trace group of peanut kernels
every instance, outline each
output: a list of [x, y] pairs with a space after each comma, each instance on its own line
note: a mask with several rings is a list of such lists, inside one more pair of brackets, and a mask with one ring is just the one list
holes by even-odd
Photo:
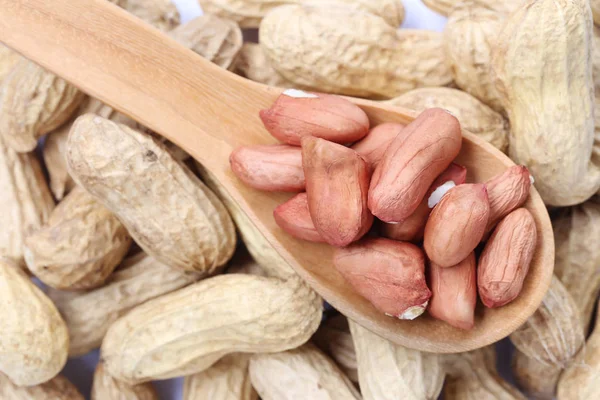
[[[519, 295], [536, 247], [537, 233], [533, 215], [524, 207], [533, 180], [525, 167], [515, 166], [484, 183], [466, 183], [467, 169], [452, 162], [460, 153], [462, 138], [459, 120], [443, 109], [427, 109], [407, 126], [394, 123], [384, 123], [369, 130], [369, 118], [359, 107], [338, 96], [289, 89], [284, 91], [270, 109], [261, 111], [260, 116], [267, 130], [283, 144], [240, 147], [230, 157], [232, 171], [246, 184], [259, 190], [301, 192], [275, 209], [274, 218], [281, 228], [296, 238], [314, 242], [324, 242], [336, 247], [334, 258], [335, 267], [355, 289], [384, 314], [402, 319], [415, 319], [427, 309], [432, 316], [459, 328], [469, 330], [474, 326], [474, 316], [478, 289], [481, 300], [488, 307], [500, 307], [512, 301]], [[377, 227], [381, 237], [370, 235], [376, 217], [380, 222]], [[487, 240], [477, 262], [475, 252], [482, 240]]]

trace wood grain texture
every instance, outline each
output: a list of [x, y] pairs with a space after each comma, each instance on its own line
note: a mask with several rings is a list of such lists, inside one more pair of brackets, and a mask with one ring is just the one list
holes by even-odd
[[[171, 140], [188, 152], [210, 170], [268, 240], [299, 274], [332, 305], [364, 327], [396, 343], [420, 350], [444, 353], [467, 351], [490, 344], [506, 336], [522, 324], [538, 307], [549, 285], [553, 271], [554, 243], [549, 217], [538, 193], [534, 190], [525, 206], [532, 212], [538, 229], [538, 246], [521, 296], [509, 305], [498, 309], [477, 309], [474, 329], [466, 333], [426, 316], [414, 321], [399, 321], [383, 315], [351, 289], [332, 265], [332, 247], [297, 241], [278, 229], [272, 216], [272, 210], [291, 195], [258, 192], [244, 186], [230, 171], [228, 157], [232, 150], [241, 145], [267, 144], [275, 141], [262, 126], [257, 112], [271, 105], [281, 90], [254, 83], [221, 69], [105, 0], [0, 0], [0, 40], [71, 82], [87, 93], [103, 101]], [[468, 182], [482, 182], [513, 164], [506, 156], [482, 140], [465, 132], [462, 150], [457, 162], [469, 168]], [[416, 116], [408, 111], [363, 100], [351, 99], [366, 111], [373, 125], [382, 122], [408, 123]]]

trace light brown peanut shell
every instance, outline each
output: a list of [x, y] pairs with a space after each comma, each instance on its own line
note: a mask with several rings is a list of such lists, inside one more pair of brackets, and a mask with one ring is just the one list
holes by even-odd
[[489, 346], [484, 348], [469, 352], [443, 356], [445, 368], [448, 374], [444, 388], [444, 400], [526, 400], [525, 396], [498, 375], [495, 364], [495, 351], [493, 346]]
[[358, 376], [356, 354], [352, 337], [349, 330], [348, 320], [342, 315], [337, 315], [326, 320], [319, 328], [312, 339], [313, 343], [333, 359], [348, 378], [353, 382], [358, 383]]
[[212, 62], [225, 69], [232, 69], [238, 54], [242, 47], [243, 41], [242, 32], [238, 25], [234, 21], [223, 19], [213, 15], [205, 14], [175, 28], [169, 34], [170, 37]]
[[516, 381], [518, 385], [531, 399], [538, 400], [553, 400], [556, 392], [556, 387], [560, 375], [563, 369], [559, 366], [541, 363], [534, 359], [529, 357], [515, 348], [512, 360], [512, 370]]
[[600, 398], [600, 386], [599, 382], [600, 374], [600, 319], [597, 318], [595, 328], [592, 334], [586, 342], [584, 347], [580, 350], [575, 359], [567, 368], [561, 376], [558, 385], [558, 399], [563, 400], [584, 400]]
[[206, 400], [210, 399], [229, 400], [256, 400], [258, 397], [256, 392], [251, 385], [249, 374], [249, 364], [250, 354], [233, 353], [224, 357], [212, 366], [204, 371], [194, 375], [186, 376], [184, 383], [184, 391], [183, 400]]
[[553, 220], [553, 225], [555, 241], [555, 266], [554, 273], [572, 297], [580, 313], [580, 317], [586, 333], [592, 316], [593, 309], [600, 291], [600, 272], [598, 268], [600, 264], [600, 203], [589, 201], [583, 204], [570, 209], [562, 210]]
[[84, 400], [84, 398], [74, 385], [63, 376], [59, 375], [44, 383], [33, 386], [25, 387], [16, 386], [6, 375], [0, 373], [0, 398], [3, 400]]
[[68, 166], [72, 177], [102, 204], [114, 213], [125, 226], [136, 242], [150, 255], [172, 267], [210, 275], [218, 271], [232, 256], [236, 243], [235, 228], [227, 211], [220, 201], [185, 165], [173, 158], [166, 148], [149, 136], [92, 114], [87, 114], [75, 120], [67, 145]]
[[536, 187], [546, 204], [554, 206], [566, 206], [581, 203], [597, 192], [600, 187], [600, 159], [591, 157], [594, 143], [594, 82], [592, 76], [592, 25], [590, 11], [585, 0], [538, 0], [527, 2], [511, 15], [498, 39], [492, 58], [492, 70], [501, 101], [508, 115], [511, 126], [509, 138], [509, 154], [515, 163], [527, 166], [536, 180]]
[[[273, 9], [286, 4], [318, 4], [324, 0], [198, 0], [204, 12], [220, 16], [238, 22], [242, 28], [257, 28], [265, 15]], [[344, 7], [365, 12], [365, 11], [383, 18], [391, 27], [398, 28], [404, 19], [405, 11], [401, 0], [327, 0], [328, 3], [338, 3]]]
[[310, 342], [298, 348], [278, 353], [252, 355], [250, 363], [250, 376], [252, 383], [262, 400], [295, 400], [300, 399], [323, 400], [353, 400], [362, 398], [351, 382], [333, 362], [327, 356]]
[[387, 102], [390, 104], [405, 107], [421, 113], [429, 108], [442, 108], [447, 110], [459, 120], [462, 128], [474, 134], [487, 141], [503, 152], [507, 151], [508, 143], [508, 123], [504, 117], [468, 93], [453, 88], [437, 87], [431, 87], [412, 90]]
[[508, 14], [515, 10], [515, 9], [526, 0], [507, 0], [503, 1], [489, 0], [422, 0], [427, 7], [442, 15], [449, 16], [454, 8], [469, 2], [475, 8], [488, 8], [498, 13]]
[[598, 0], [590, 0], [591, 10], [592, 8], [593, 19], [595, 24], [600, 25], [600, 1]]
[[549, 365], [555, 365], [565, 368], [584, 343], [585, 338], [579, 315], [579, 311], [575, 302], [566, 289], [554, 275], [549, 290], [544, 298], [540, 307], [522, 326], [509, 336], [512, 342], [521, 352], [539, 362]]
[[59, 289], [90, 289], [102, 285], [126, 254], [131, 244], [131, 238], [122, 224], [113, 214], [80, 187], [76, 187], [53, 211], [47, 223], [37, 231], [27, 237], [25, 241], [25, 260], [30, 271], [46, 284]]
[[200, 163], [196, 162], [195, 165], [198, 172], [208, 187], [213, 190], [223, 203], [232, 217], [242, 240], [251, 256], [265, 271], [268, 276], [283, 279], [287, 279], [291, 277], [295, 277], [296, 273], [271, 245], [254, 224], [250, 218], [243, 212], [225, 189], [214, 177], [210, 172], [203, 167]]
[[103, 340], [101, 354], [109, 373], [118, 379], [131, 383], [137, 383], [197, 373], [205, 370], [225, 355], [236, 352], [276, 352], [294, 348], [306, 342], [319, 326], [322, 313], [321, 299], [299, 279], [294, 278], [284, 282], [278, 279], [238, 274], [228, 274], [207, 279], [185, 288], [150, 301], [135, 308], [112, 325]]
[[170, 31], [180, 24], [180, 16], [176, 6], [171, 0], [116, 0], [117, 4], [132, 14], [159, 29], [166, 32]]
[[8, 146], [19, 152], [28, 152], [35, 149], [39, 137], [54, 130], [67, 121], [84, 99], [85, 95], [79, 90], [62, 79], [26, 59], [22, 59], [13, 68], [11, 72], [3, 81], [0, 87], [0, 134]]
[[7, 47], [0, 43], [0, 85], [5, 77], [10, 73], [13, 68], [19, 61], [22, 57], [16, 52]]
[[104, 364], [101, 360], [97, 365], [93, 378], [93, 383], [91, 397], [92, 400], [159, 400], [158, 396], [154, 388], [151, 383], [145, 383], [137, 385], [132, 385], [119, 381], [108, 374], [104, 368]]
[[68, 331], [64, 321], [52, 302], [24, 273], [8, 260], [0, 258], [0, 304], [2, 304], [2, 314], [3, 328], [0, 337], [0, 372], [5, 373], [13, 383], [19, 386], [32, 386], [48, 381], [57, 375], [66, 363], [69, 343]]
[[72, 124], [67, 123], [60, 128], [47, 135], [43, 149], [43, 155], [44, 163], [48, 171], [50, 181], [49, 186], [55, 198], [60, 200], [73, 189], [76, 185], [75, 181], [69, 175], [65, 156], [67, 139]]
[[199, 275], [194, 273], [182, 271], [168, 267], [142, 252], [126, 259], [103, 286], [94, 290], [75, 292], [67, 292], [50, 289], [48, 293], [66, 322], [70, 337], [69, 355], [73, 357], [85, 354], [95, 348], [99, 347], [105, 334], [112, 323], [132, 308], [147, 301], [188, 285], [198, 280]]
[[365, 400], [390, 400], [394, 399], [413, 400], [436, 400], [442, 389], [445, 374], [438, 355], [433, 353], [425, 353], [400, 346], [378, 336], [352, 321], [349, 321], [350, 328], [355, 346], [358, 365], [359, 380], [362, 395]]
[[285, 88], [291, 88], [297, 86], [283, 78], [274, 68], [259, 44], [251, 43], [244, 43], [235, 63], [235, 72], [240, 75], [245, 77], [253, 81], [259, 82], [267, 85]]
[[452, 10], [444, 31], [444, 41], [447, 58], [452, 70], [454, 80], [457, 86], [469, 93], [498, 112], [503, 110], [497, 90], [490, 75], [491, 53], [498, 35], [502, 28], [505, 21], [505, 15], [485, 7], [477, 7], [475, 2], [465, 1]]
[[267, 55], [273, 67], [286, 79], [302, 87], [311, 88], [316, 91], [362, 97], [391, 98], [418, 87], [447, 85], [452, 82], [451, 72], [446, 63], [441, 33], [421, 30], [398, 30], [388, 25], [379, 17], [329, 3], [321, 5], [291, 5], [279, 7], [268, 14], [262, 22], [259, 33], [261, 46]]
[[12, 260], [18, 264], [24, 266], [23, 253], [23, 247], [26, 236], [40, 228], [48, 219], [55, 205], [42, 172], [39, 162], [33, 153], [18, 153], [11, 148], [7, 147], [0, 137], [0, 207], [1, 211], [0, 217], [0, 254]]

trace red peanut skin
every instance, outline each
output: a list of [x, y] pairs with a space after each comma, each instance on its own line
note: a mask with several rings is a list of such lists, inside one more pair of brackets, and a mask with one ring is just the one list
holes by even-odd
[[485, 306], [492, 308], [503, 306], [514, 300], [520, 293], [532, 259], [537, 243], [537, 229], [532, 215], [526, 208], [519, 208], [508, 215], [499, 223], [494, 232], [486, 244], [479, 260], [478, 275], [478, 288], [480, 297]]
[[235, 175], [247, 185], [258, 190], [267, 191], [297, 192], [305, 189], [305, 179], [302, 164], [302, 154], [300, 148], [287, 145], [258, 145], [256, 146], [242, 146], [233, 151], [230, 157], [231, 168]]
[[338, 143], [347, 143], [359, 140], [366, 136], [369, 130], [369, 119], [362, 109], [345, 99], [337, 96], [310, 92], [318, 98], [299, 98], [291, 97], [285, 94], [281, 94], [270, 109], [260, 111], [259, 115], [266, 129], [276, 138], [282, 142], [292, 145], [300, 146], [302, 137], [311, 136], [322, 138]]
[[404, 128], [402, 135], [398, 135], [390, 144], [372, 177], [369, 192], [369, 208], [376, 217], [385, 222], [400, 222], [407, 218], [415, 211], [433, 182], [450, 164], [459, 153], [463, 141], [459, 121], [447, 112], [438, 108], [432, 108], [423, 112], [410, 124]]
[[367, 199], [370, 175], [368, 166], [362, 157], [350, 148], [321, 139], [308, 136], [302, 139], [302, 147], [303, 165], [306, 178], [306, 189], [310, 214], [316, 229], [325, 241], [334, 246], [343, 247], [361, 238], [371, 227], [374, 219], [367, 206]]
[[440, 267], [431, 261], [429, 268], [429, 285], [432, 292], [432, 296], [428, 310], [431, 316], [437, 319], [444, 321], [457, 328], [465, 330], [469, 330], [473, 328], [474, 324], [474, 316], [477, 299], [476, 266], [476, 260], [474, 252], [471, 252], [467, 258], [451, 268]]
[[382, 236], [395, 240], [415, 242], [419, 242], [423, 239], [425, 227], [429, 216], [432, 210], [428, 205], [428, 200], [432, 193], [440, 186], [449, 181], [453, 181], [457, 185], [465, 184], [467, 172], [465, 167], [452, 163], [434, 182], [429, 189], [418, 207], [413, 214], [403, 221], [396, 224], [383, 224], [382, 231]]
[[382, 158], [389, 145], [396, 136], [402, 132], [404, 125], [396, 123], [383, 123], [371, 129], [368, 135], [351, 147], [364, 158], [373, 171], [375, 168]]
[[489, 216], [489, 204], [485, 184], [463, 184], [450, 189], [433, 210], [426, 224], [424, 236], [424, 247], [429, 259], [441, 267], [451, 267], [463, 260], [477, 247], [483, 237]]
[[357, 292], [368, 300], [380, 311], [391, 316], [399, 317], [403, 315], [407, 309], [417, 306], [425, 306], [432, 295], [425, 281], [425, 259], [422, 250], [413, 244], [381, 238], [366, 238], [345, 248], [336, 249], [334, 256], [334, 264], [336, 268], [353, 287]]
[[311, 218], [308, 206], [308, 198], [306, 193], [301, 193], [275, 208], [274, 213], [274, 218], [277, 224], [287, 233], [299, 239], [314, 242], [324, 242], [323, 238], [317, 231]]
[[514, 210], [522, 206], [529, 196], [531, 185], [530, 174], [526, 166], [513, 166], [503, 173], [496, 176], [486, 182], [490, 206], [490, 216], [486, 232], [490, 232], [497, 224], [504, 217]]

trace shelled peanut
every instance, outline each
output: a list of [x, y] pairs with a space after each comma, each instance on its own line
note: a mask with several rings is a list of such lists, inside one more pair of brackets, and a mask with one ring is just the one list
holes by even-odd
[[[333, 262], [337, 270], [357, 292], [381, 312], [400, 319], [415, 319], [429, 307], [431, 315], [461, 329], [470, 330], [474, 325], [477, 290], [486, 307], [500, 307], [513, 301], [520, 293], [536, 247], [537, 231], [532, 215], [523, 205], [528, 198], [533, 179], [525, 167], [515, 166], [483, 183], [465, 183], [467, 172], [465, 168], [452, 162], [459, 153], [462, 142], [460, 124], [456, 118], [442, 109], [426, 109], [409, 125], [389, 123], [371, 127], [365, 112], [341, 97], [289, 88], [281, 94], [271, 108], [259, 113], [266, 129], [284, 144], [248, 146], [236, 149], [230, 156], [231, 169], [244, 183], [259, 190], [298, 193], [273, 211], [275, 222], [287, 233], [299, 239], [315, 242], [323, 242], [336, 247]], [[384, 238], [370, 237], [375, 217], [380, 220]], [[473, 252], [482, 241], [487, 241], [478, 263]]]

